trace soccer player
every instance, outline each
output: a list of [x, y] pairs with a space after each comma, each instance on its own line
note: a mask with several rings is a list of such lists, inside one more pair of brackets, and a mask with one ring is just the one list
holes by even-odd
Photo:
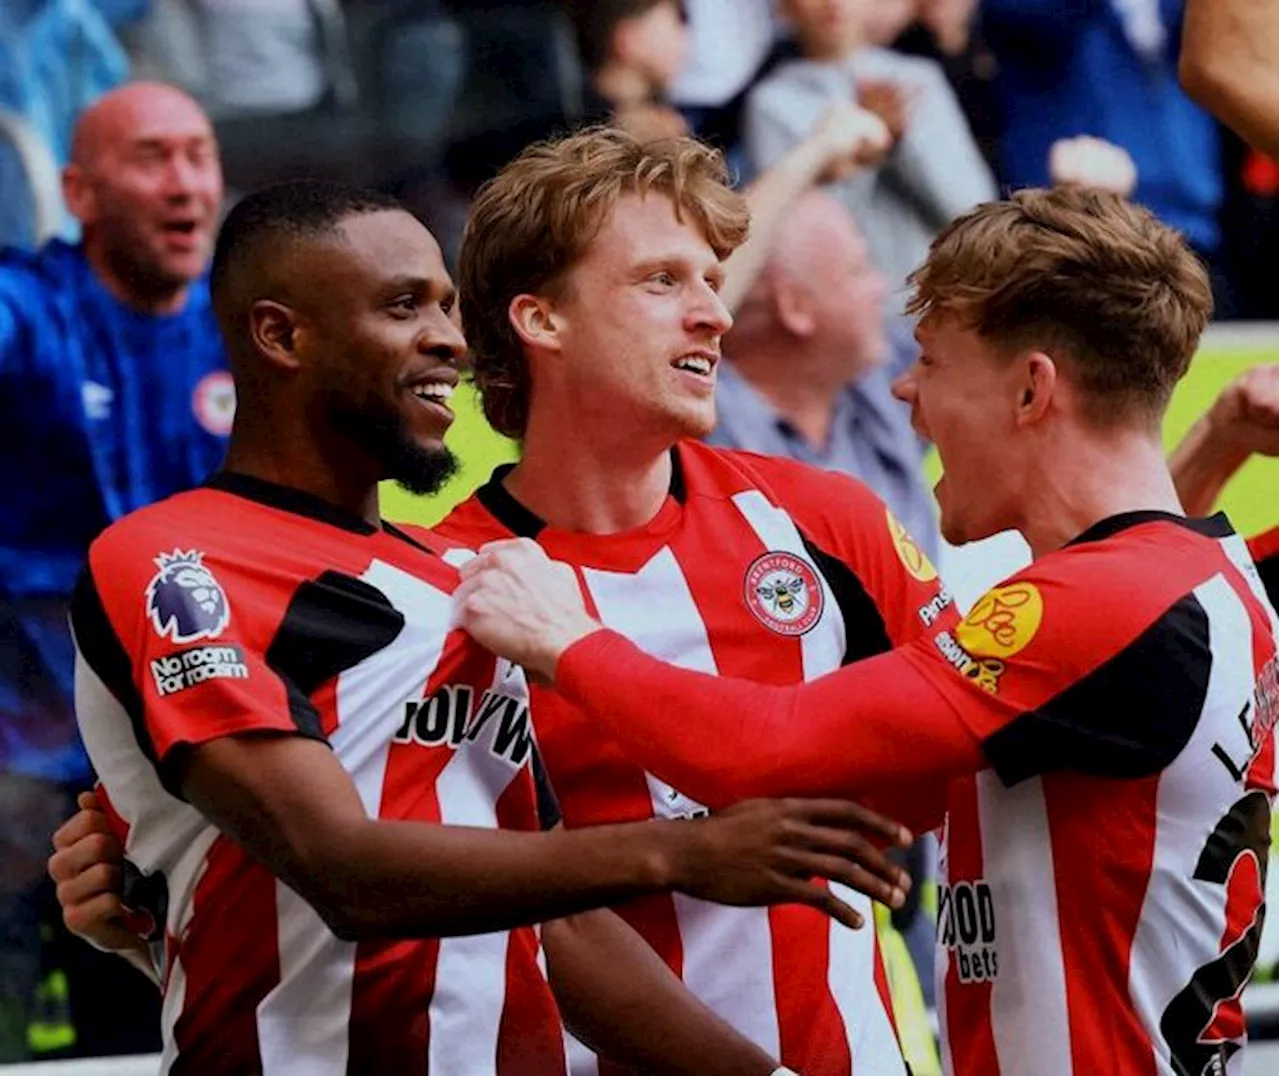
[[78, 714], [115, 836], [124, 843], [123, 900], [152, 919], [151, 937], [163, 946], [165, 1071], [540, 1076], [565, 1071], [559, 1011], [583, 1039], [644, 1072], [770, 1073], [775, 1062], [692, 1000], [666, 968], [611, 913], [573, 914], [639, 896], [671, 892], [741, 903], [799, 900], [849, 920], [853, 913], [810, 876], [861, 884], [864, 861], [893, 880], [898, 872], [854, 830], [892, 837], [898, 829], [846, 803], [756, 803], [710, 820], [564, 830], [538, 756], [522, 674], [449, 628], [450, 550], [427, 533], [385, 525], [377, 514], [377, 482], [388, 477], [428, 492], [451, 470], [442, 439], [465, 345], [453, 317], [454, 292], [433, 237], [394, 201], [324, 184], [295, 183], [250, 196], [233, 210], [218, 239], [210, 285], [241, 398], [225, 469], [206, 485], [125, 517], [95, 540], [73, 601]]
[[[472, 550], [493, 539], [526, 536], [579, 568], [596, 614], [644, 649], [687, 667], [789, 685], [914, 638], [926, 627], [919, 610], [946, 617], [950, 603], [928, 561], [874, 494], [854, 479], [785, 460], [708, 448], [696, 440], [713, 428], [720, 339], [731, 324], [719, 288], [747, 228], [746, 205], [726, 184], [719, 155], [691, 139], [641, 145], [620, 131], [593, 131], [528, 149], [477, 196], [460, 251], [460, 305], [486, 414], [498, 430], [522, 441], [521, 461], [493, 478], [437, 527], [437, 533]], [[661, 894], [619, 909], [697, 996], [744, 1034], [807, 1076], [903, 1073], [886, 983], [872, 931], [853, 933], [797, 905], [744, 911]], [[534, 712], [542, 752], [569, 826], [703, 815], [707, 806], [684, 783], [661, 781], [557, 695], [534, 688]], [[865, 916], [870, 902], [847, 895]], [[594, 1070], [583, 1058], [574, 1073]]]
[[[1169, 465], [1184, 510], [1194, 515], [1208, 513], [1233, 475], [1255, 454], [1275, 457], [1280, 450], [1277, 422], [1280, 417], [1280, 383], [1276, 363], [1254, 365], [1223, 388], [1209, 409], [1197, 419], [1170, 456]], [[1273, 607], [1277, 605], [1277, 550], [1280, 528], [1274, 527], [1249, 539], [1250, 551]]]
[[943, 534], [956, 544], [1017, 527], [1039, 559], [980, 599], [961, 624], [934, 626], [914, 643], [796, 687], [672, 667], [586, 613], [574, 573], [528, 542], [499, 543], [465, 565], [455, 600], [457, 621], [477, 639], [546, 678], [655, 775], [716, 808], [744, 795], [797, 792], [867, 796], [920, 827], [946, 820], [939, 932], [940, 1017], [952, 1071], [963, 1074], [1205, 1073], [1238, 1071], [1245, 1032], [1239, 997], [1257, 955], [1271, 802], [1275, 792], [1276, 623], [1243, 541], [1224, 518], [1186, 519], [1161, 452], [1159, 425], [1175, 383], [1184, 374], [1212, 306], [1206, 274], [1178, 235], [1137, 206], [1095, 191], [1028, 191], [978, 208], [943, 231], [914, 280], [922, 358], [897, 386], [919, 429], [937, 444], [945, 470], [937, 489]]

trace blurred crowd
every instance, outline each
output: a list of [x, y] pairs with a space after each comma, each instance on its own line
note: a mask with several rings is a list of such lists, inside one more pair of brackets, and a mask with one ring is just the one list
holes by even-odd
[[751, 202], [756, 228], [725, 288], [737, 322], [726, 339], [716, 443], [795, 458], [862, 477], [930, 550], [938, 541], [919, 441], [888, 385], [916, 355], [899, 296], [934, 235], [959, 213], [1017, 187], [1093, 184], [1130, 195], [1183, 232], [1211, 272], [1218, 318], [1276, 319], [1277, 170], [1273, 160], [1246, 146], [1189, 99], [1178, 85], [1181, 0], [455, 0], [0, 0], [0, 316], [0, 422], [11, 457], [33, 461], [28, 469], [7, 468], [0, 520], [0, 621], [7, 639], [0, 677], [0, 1060], [154, 1049], [156, 991], [124, 966], [65, 938], [43, 869], [48, 835], [91, 778], [71, 717], [71, 648], [65, 606], [88, 541], [120, 514], [202, 480], [219, 462], [235, 404], [203, 282], [219, 211], [239, 194], [284, 177], [323, 175], [394, 192], [422, 217], [452, 256], [475, 190], [530, 142], [588, 124], [611, 123], [644, 140], [693, 133], [719, 146]]

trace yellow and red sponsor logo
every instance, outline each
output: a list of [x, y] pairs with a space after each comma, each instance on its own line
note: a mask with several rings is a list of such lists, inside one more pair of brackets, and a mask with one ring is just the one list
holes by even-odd
[[998, 693], [1000, 679], [1006, 668], [1004, 661], [993, 658], [977, 658], [966, 651], [957, 641], [950, 631], [943, 630], [934, 637], [934, 644], [946, 662], [952, 666], [961, 675], [972, 681], [980, 688], [993, 696]]
[[971, 656], [1007, 659], [1021, 651], [1032, 641], [1039, 629], [1043, 616], [1043, 598], [1038, 588], [1030, 582], [1020, 581], [992, 588], [978, 600], [955, 631], [956, 640]]
[[929, 582], [936, 579], [938, 573], [928, 558], [895, 515], [886, 507], [886, 518], [892, 543], [899, 558], [909, 574], [919, 582]]

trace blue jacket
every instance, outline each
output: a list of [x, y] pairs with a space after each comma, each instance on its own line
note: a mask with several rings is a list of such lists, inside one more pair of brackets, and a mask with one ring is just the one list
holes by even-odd
[[1214, 120], [1186, 97], [1177, 83], [1177, 60], [1182, 14], [1181, 0], [1159, 0], [1160, 16], [1166, 32], [1166, 45], [1155, 58], [1144, 58], [1132, 46], [1110, 0], [983, 0], [983, 29], [1000, 65], [997, 85], [1005, 118], [1000, 148], [1002, 179], [1014, 188], [1048, 185], [1048, 149], [1057, 138], [1089, 133], [1123, 146], [1135, 161], [1139, 179], [1135, 197], [1204, 252], [1216, 249], [1219, 238], [1217, 215], [1223, 192], [1218, 132]]
[[54, 240], [38, 252], [0, 251], [0, 460], [0, 637], [0, 768], [63, 780], [82, 780], [88, 769], [76, 735], [71, 708], [72, 652], [65, 607], [89, 543], [105, 526], [131, 511], [204, 480], [222, 461], [234, 406], [234, 393], [204, 280], [193, 286], [183, 311], [173, 316], [150, 316], [125, 307], [102, 286], [78, 247]]

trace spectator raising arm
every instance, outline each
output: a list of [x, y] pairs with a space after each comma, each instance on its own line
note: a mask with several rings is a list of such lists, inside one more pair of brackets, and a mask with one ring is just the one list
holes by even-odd
[[1273, 160], [1277, 157], [1280, 102], [1278, 87], [1279, 60], [1277, 38], [1277, 0], [1187, 0], [1179, 65], [1179, 77], [1186, 93], [1242, 137], [1250, 145], [1268, 154]]
[[1260, 364], [1240, 375], [1223, 389], [1209, 410], [1196, 421], [1170, 456], [1169, 465], [1183, 507], [1191, 516], [1204, 515], [1210, 512], [1226, 484], [1253, 454], [1276, 456], [1280, 447], [1280, 435], [1277, 431], [1280, 418], [1280, 385], [1275, 364]]
[[817, 184], [835, 181], [879, 160], [890, 146], [889, 130], [875, 114], [849, 103], [839, 103], [829, 108], [809, 135], [759, 177], [744, 192], [751, 211], [750, 237], [726, 261], [722, 299], [730, 312], [736, 310], [763, 268], [785, 210], [799, 195]]

